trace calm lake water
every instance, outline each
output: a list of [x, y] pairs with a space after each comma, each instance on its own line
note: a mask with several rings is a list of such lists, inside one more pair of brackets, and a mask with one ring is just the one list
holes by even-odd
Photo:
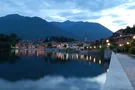
[[24, 89], [31, 90], [80, 90], [101, 90], [104, 85], [106, 78], [106, 73], [108, 69], [109, 64], [110, 63], [105, 61], [99, 57], [93, 57], [89, 55], [79, 54], [58, 53], [54, 52], [47, 52], [39, 50], [39, 51], [32, 50], [26, 51], [28, 50], [11, 50], [13, 51], [4, 52], [0, 52], [0, 90], [26, 90]]

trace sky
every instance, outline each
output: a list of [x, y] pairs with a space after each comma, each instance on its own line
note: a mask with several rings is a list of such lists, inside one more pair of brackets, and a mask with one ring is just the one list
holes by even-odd
[[3, 16], [10, 14], [20, 14], [20, 15], [33, 17], [34, 16], [40, 17], [48, 21], [53, 21], [62, 22], [67, 20], [74, 21], [95, 22], [100, 23], [109, 29], [114, 32], [122, 28], [126, 28], [126, 26], [130, 26], [132, 27], [135, 23], [135, 18], [134, 20], [135, 14], [135, 0], [0, 0], [0, 17]]

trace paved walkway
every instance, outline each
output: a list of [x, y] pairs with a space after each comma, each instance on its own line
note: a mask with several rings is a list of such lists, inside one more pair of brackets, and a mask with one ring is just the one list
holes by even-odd
[[120, 60], [120, 64], [121, 64], [129, 79], [129, 80], [131, 83], [134, 89], [135, 90], [135, 56], [133, 57], [134, 56], [130, 56], [123, 54], [116, 54], [118, 58], [119, 62]]
[[111, 58], [109, 69], [109, 71], [107, 73], [106, 80], [103, 90], [134, 90], [127, 76], [120, 63], [117, 57], [114, 53], [112, 53]]

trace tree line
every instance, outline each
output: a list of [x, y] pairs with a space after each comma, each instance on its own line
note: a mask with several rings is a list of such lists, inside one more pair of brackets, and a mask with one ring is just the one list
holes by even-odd
[[4, 34], [0, 34], [0, 49], [10, 49], [12, 47], [10, 46], [15, 46], [15, 44], [19, 42], [21, 39], [15, 34], [6, 35]]
[[128, 26], [124, 29], [119, 29], [122, 30], [122, 34], [124, 35], [131, 34], [135, 34], [135, 25], [132, 26], [134, 27], [130, 27]]

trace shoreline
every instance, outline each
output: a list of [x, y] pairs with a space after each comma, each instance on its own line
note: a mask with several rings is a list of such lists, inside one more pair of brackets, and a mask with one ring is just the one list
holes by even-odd
[[[101, 56], [102, 51], [101, 53], [100, 50], [82, 50], [68, 49], [61, 49], [53, 48], [39, 49], [24, 49], [18, 48], [20, 49], [12, 49], [15, 50], [25, 50], [30, 51], [28, 50], [32, 51], [30, 50], [37, 51], [41, 51], [52, 52], [56, 52], [67, 53], [71, 53], [72, 54], [73, 53], [78, 54], [82, 54], [91, 55], [95, 57], [100, 56]], [[106, 60], [110, 60], [112, 52], [111, 50], [105, 50], [102, 57]]]

